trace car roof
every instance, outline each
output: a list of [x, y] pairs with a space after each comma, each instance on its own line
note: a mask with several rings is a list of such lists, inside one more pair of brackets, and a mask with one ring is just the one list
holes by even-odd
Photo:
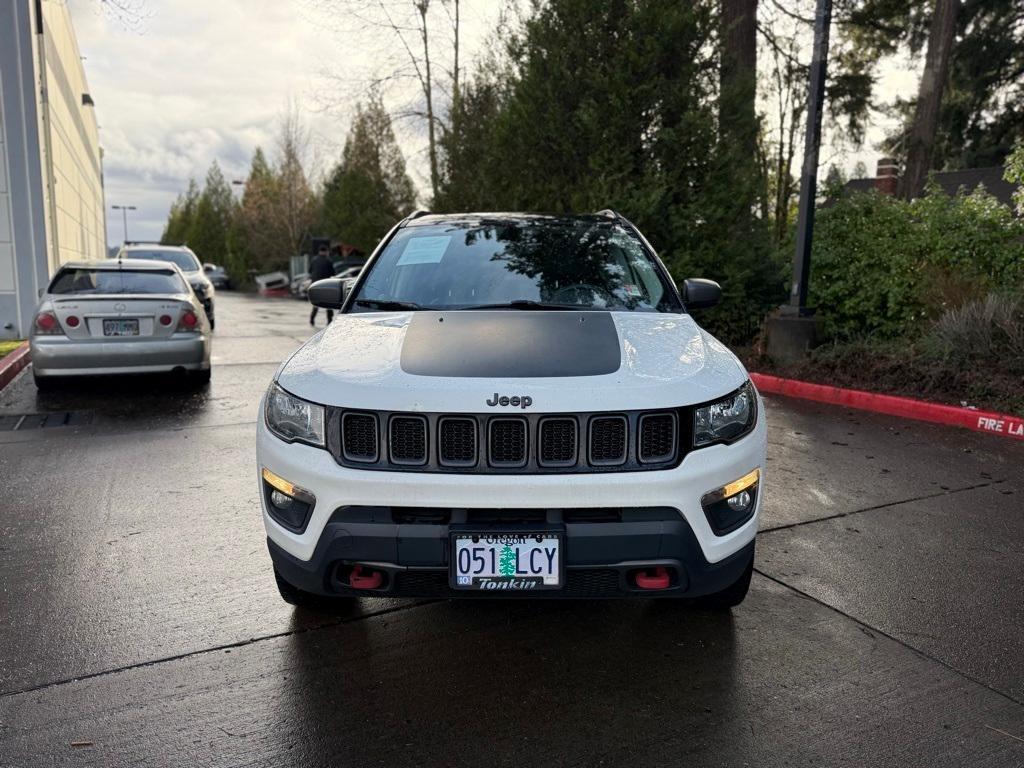
[[137, 270], [165, 270], [169, 267], [179, 269], [171, 262], [165, 262], [157, 260], [123, 258], [125, 259], [108, 259], [67, 262], [61, 265], [61, 269], [81, 269], [104, 270], [126, 269]]
[[416, 214], [402, 222], [405, 227], [427, 226], [442, 224], [476, 224], [484, 221], [505, 222], [522, 221], [611, 223], [618, 220], [618, 216], [609, 211], [590, 214], [553, 214], [510, 212], [473, 212], [444, 214], [424, 213]]
[[167, 250], [188, 251], [192, 250], [185, 245], [181, 245], [165, 244], [153, 242], [127, 242], [122, 245], [122, 250]]

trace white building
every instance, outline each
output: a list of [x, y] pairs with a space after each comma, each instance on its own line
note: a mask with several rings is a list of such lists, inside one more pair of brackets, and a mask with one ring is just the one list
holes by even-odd
[[66, 0], [0, 0], [0, 339], [27, 337], [38, 297], [59, 265], [71, 260], [104, 258], [106, 246], [102, 160], [95, 113]]

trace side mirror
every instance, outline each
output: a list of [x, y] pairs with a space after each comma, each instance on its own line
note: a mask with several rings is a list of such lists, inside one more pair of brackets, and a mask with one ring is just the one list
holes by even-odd
[[712, 308], [721, 302], [721, 289], [718, 283], [711, 280], [698, 278], [685, 279], [682, 292], [684, 304], [688, 310]]
[[327, 278], [312, 283], [308, 289], [308, 299], [314, 306], [327, 309], [340, 309], [344, 302], [347, 292], [350, 287], [345, 285], [347, 281], [337, 278]]

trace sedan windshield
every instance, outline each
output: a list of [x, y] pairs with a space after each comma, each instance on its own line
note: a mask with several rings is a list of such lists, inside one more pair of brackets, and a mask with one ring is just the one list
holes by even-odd
[[599, 309], [619, 311], [679, 312], [682, 308], [650, 253], [637, 236], [616, 222], [596, 217], [560, 218], [521, 218], [445, 222], [434, 225], [414, 225], [399, 230], [373, 265], [353, 304], [353, 311], [379, 311], [383, 309]]
[[175, 264], [184, 272], [201, 271], [201, 266], [196, 256], [189, 251], [168, 249], [138, 250], [133, 249], [123, 252], [123, 258], [166, 261]]
[[178, 274], [170, 270], [97, 270], [76, 268], [61, 270], [54, 279], [49, 289], [50, 294], [64, 295], [79, 294], [179, 294], [189, 292]]

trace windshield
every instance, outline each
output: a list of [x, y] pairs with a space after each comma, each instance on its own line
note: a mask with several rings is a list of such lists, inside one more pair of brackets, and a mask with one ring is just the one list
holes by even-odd
[[168, 270], [148, 270], [142, 271], [120, 270], [95, 270], [78, 268], [61, 270], [54, 279], [49, 289], [49, 293], [66, 295], [75, 294], [172, 294], [187, 293], [188, 290], [177, 273]]
[[636, 235], [614, 221], [594, 218], [498, 218], [407, 227], [399, 230], [378, 257], [353, 303], [353, 311], [371, 311], [375, 309], [422, 308], [462, 309], [488, 307], [532, 308], [608, 309], [617, 311], [680, 312], [681, 306], [656, 265], [654, 259]]
[[165, 261], [176, 264], [182, 271], [188, 272], [199, 271], [201, 267], [197, 257], [189, 251], [168, 249], [142, 250], [131, 249], [123, 252], [122, 258]]

